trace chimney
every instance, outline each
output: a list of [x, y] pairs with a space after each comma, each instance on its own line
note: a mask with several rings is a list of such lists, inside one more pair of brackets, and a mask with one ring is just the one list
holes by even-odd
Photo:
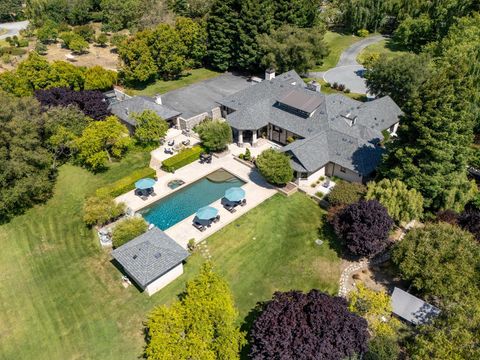
[[272, 68], [268, 68], [265, 72], [265, 80], [271, 81], [272, 80], [275, 78], [275, 70]]
[[163, 105], [162, 104], [161, 94], [156, 94], [155, 97], [155, 103], [159, 105]]
[[321, 88], [321, 86], [317, 81], [313, 80], [307, 84], [307, 89], [312, 91], [319, 92], [320, 92]]

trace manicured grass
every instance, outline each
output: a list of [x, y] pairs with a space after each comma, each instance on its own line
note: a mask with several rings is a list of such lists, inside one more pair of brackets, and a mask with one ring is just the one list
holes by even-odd
[[324, 38], [325, 43], [329, 46], [330, 52], [328, 56], [323, 60], [323, 64], [311, 70], [312, 71], [325, 71], [336, 66], [342, 52], [350, 46], [356, 42], [363, 39], [363, 38], [350, 34], [342, 34], [337, 32], [327, 31]]
[[383, 40], [373, 44], [367, 47], [357, 56], [357, 60], [360, 64], [364, 64], [366, 58], [373, 54], [377, 54], [386, 56], [387, 58], [391, 58], [399, 56], [405, 52], [398, 49], [395, 45], [391, 40]]
[[[242, 319], [247, 315], [257, 302], [270, 299], [274, 292], [295, 289], [307, 291], [313, 288], [317, 288], [332, 294], [337, 292], [340, 273], [340, 259], [324, 234], [320, 234], [323, 224], [324, 211], [308, 197], [299, 193], [287, 198], [282, 195], [276, 195], [207, 239], [208, 247], [217, 270], [224, 275], [230, 284]], [[318, 237], [326, 240], [320, 247], [314, 243]]]
[[[185, 280], [194, 277], [204, 259], [199, 252], [189, 258], [184, 275], [152, 297], [142, 294], [133, 285], [126, 289], [121, 284], [121, 273], [112, 265], [108, 251], [101, 249], [94, 231], [87, 229], [81, 220], [83, 199], [99, 187], [123, 177], [133, 170], [144, 167], [149, 157], [147, 152], [132, 151], [122, 163], [115, 164], [105, 173], [94, 175], [80, 168], [65, 164], [60, 170], [54, 196], [47, 204], [35, 207], [7, 224], [0, 226], [0, 239], [2, 246], [0, 253], [0, 359], [134, 359], [141, 355], [144, 343], [143, 322], [151, 309], [158, 304], [169, 304], [184, 288]], [[269, 299], [275, 290], [319, 288], [330, 293], [336, 292], [340, 269], [340, 260], [328, 241], [320, 247], [314, 244], [314, 240], [325, 235], [320, 234], [324, 212], [306, 196], [297, 194], [289, 198], [277, 195], [206, 240], [216, 269], [224, 275], [230, 283], [241, 314], [240, 323], [256, 302]]]
[[154, 83], [147, 85], [146, 87], [134, 89], [128, 89], [127, 92], [131, 95], [136, 95], [153, 96], [156, 94], [161, 94], [183, 87], [190, 85], [197, 82], [215, 77], [220, 75], [222, 73], [216, 72], [208, 69], [202, 68], [197, 69], [189, 70], [177, 80], [163, 81], [165, 80], [158, 80]]

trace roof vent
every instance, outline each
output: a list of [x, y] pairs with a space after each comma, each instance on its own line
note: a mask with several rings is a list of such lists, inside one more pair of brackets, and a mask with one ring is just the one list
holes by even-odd
[[136, 253], [134, 256], [133, 254], [133, 259], [136, 259], [137, 257]]
[[125, 109], [125, 114], [128, 115], [129, 115], [129, 109], [127, 106]]
[[157, 260], [158, 259], [161, 257], [161, 253], [158, 252], [154, 254], [154, 256]]

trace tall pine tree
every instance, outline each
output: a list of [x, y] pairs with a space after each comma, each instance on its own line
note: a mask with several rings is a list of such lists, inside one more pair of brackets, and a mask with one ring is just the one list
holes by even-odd
[[470, 78], [463, 78], [462, 74], [450, 72], [448, 68], [438, 68], [433, 74], [419, 89], [417, 94], [412, 96], [412, 100], [402, 121], [398, 140], [392, 142], [380, 171], [385, 177], [400, 179], [409, 187], [417, 190], [424, 196], [426, 208], [430, 210], [447, 209], [461, 210], [474, 194], [474, 185], [467, 178], [467, 165], [470, 152], [469, 146], [472, 142], [474, 117], [473, 105], [469, 97], [473, 84]]
[[237, 60], [237, 64], [240, 68], [250, 70], [256, 70], [259, 68], [262, 55], [257, 39], [258, 35], [263, 34], [269, 34], [273, 26], [274, 12], [274, 5], [272, 1], [268, 0], [244, 0], [242, 2], [240, 15], [238, 25], [238, 39], [239, 43], [237, 49], [238, 53]]
[[224, 71], [231, 67], [235, 61], [234, 56], [238, 42], [237, 25], [238, 24], [240, 4], [238, 0], [216, 0], [213, 5], [207, 22], [208, 42], [208, 47], [207, 56], [210, 65], [215, 68]]

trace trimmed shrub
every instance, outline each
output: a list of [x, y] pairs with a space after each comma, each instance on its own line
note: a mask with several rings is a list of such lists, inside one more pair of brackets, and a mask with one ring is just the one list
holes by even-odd
[[112, 235], [112, 242], [115, 249], [135, 238], [146, 232], [148, 228], [148, 225], [145, 220], [141, 217], [134, 217], [123, 220], [117, 224], [113, 230]]
[[205, 151], [203, 147], [199, 146], [193, 146], [192, 148], [188, 148], [181, 151], [177, 154], [163, 161], [162, 165], [162, 169], [168, 172], [173, 172], [199, 159], [201, 153]]
[[345, 181], [339, 181], [327, 196], [327, 200], [332, 207], [348, 205], [357, 202], [363, 198], [366, 192], [366, 187], [359, 183], [352, 183]]
[[118, 180], [112, 184], [98, 189], [96, 193], [97, 196], [107, 196], [116, 197], [130, 191], [135, 189], [135, 182], [143, 178], [152, 178], [156, 177], [156, 171], [149, 167], [133, 171], [130, 175]]
[[85, 203], [83, 208], [84, 214], [83, 221], [89, 226], [99, 225], [104, 225], [118, 218], [125, 213], [125, 203], [116, 204], [112, 196], [95, 196], [87, 199]]
[[369, 31], [366, 29], [360, 29], [357, 31], [357, 35], [360, 37], [367, 37], [369, 35]]
[[256, 165], [263, 177], [270, 183], [276, 185], [284, 185], [292, 180], [293, 174], [293, 169], [291, 168], [290, 159], [287, 155], [281, 152], [277, 151], [273, 149], [269, 149], [264, 151], [260, 154], [256, 160]]

